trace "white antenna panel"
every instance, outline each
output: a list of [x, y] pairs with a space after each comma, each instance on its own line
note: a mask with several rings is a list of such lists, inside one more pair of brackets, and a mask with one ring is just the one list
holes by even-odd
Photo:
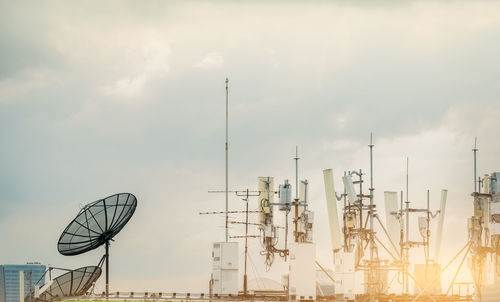
[[309, 188], [307, 180], [301, 180], [299, 184], [299, 198], [301, 202], [303, 202], [308, 203], [309, 199]]
[[384, 194], [385, 207], [386, 225], [387, 230], [390, 238], [393, 243], [398, 246], [400, 242], [400, 227], [399, 222], [396, 216], [392, 215], [391, 212], [398, 212], [398, 192], [393, 192], [385, 191]]
[[445, 215], [447, 196], [447, 190], [442, 190], [441, 192], [440, 213], [438, 218], [438, 222], [436, 235], [435, 246], [435, 253], [434, 255], [436, 263], [439, 260], [441, 243]]
[[[490, 208], [489, 197], [483, 197], [482, 199], [481, 197], [483, 204], [483, 225], [485, 229], [489, 229]], [[484, 188], [484, 192], [486, 193], [490, 193], [491, 195], [491, 189], [490, 183], [491, 179], [490, 179], [489, 175], [485, 175], [483, 179]]]
[[332, 250], [337, 250], [341, 248], [341, 236], [338, 215], [336, 194], [334, 185], [333, 174], [332, 169], [327, 169], [323, 171], [327, 207], [331, 238]]
[[418, 217], [418, 223], [420, 235], [424, 238], [426, 238], [427, 234], [428, 222], [427, 217], [426, 217], [420, 216], [422, 217]]
[[[308, 204], [309, 200], [309, 184], [307, 180], [301, 180], [299, 184], [299, 198], [300, 202], [306, 203], [306, 205]], [[298, 216], [299, 214], [299, 216], [302, 215], [302, 214], [306, 208], [307, 207], [301, 206], [299, 206]]]
[[258, 228], [262, 228], [266, 224], [265, 220], [266, 214], [271, 214], [271, 218], [272, 220], [273, 207], [270, 203], [273, 203], [274, 192], [274, 188], [273, 177], [258, 177], [258, 188], [259, 192], [258, 201], [258, 208], [261, 212], [259, 214], [259, 223], [262, 225]]
[[345, 187], [349, 202], [351, 203], [355, 203], [358, 200], [355, 188], [353, 183], [352, 178], [350, 175], [347, 175], [342, 177], [343, 182]]
[[285, 180], [285, 183], [279, 185], [280, 199], [280, 210], [284, 211], [285, 210], [289, 210], [292, 197], [292, 193], [291, 186], [288, 182], [288, 180]]

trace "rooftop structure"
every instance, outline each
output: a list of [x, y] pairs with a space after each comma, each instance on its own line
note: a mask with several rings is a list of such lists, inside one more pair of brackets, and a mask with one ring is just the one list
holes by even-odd
[[[20, 290], [24, 286], [24, 297], [28, 296], [30, 289], [38, 280], [42, 279], [42, 283], [44, 283], [44, 274], [46, 270], [46, 266], [39, 263], [29, 263], [21, 265], [0, 265], [0, 302], [17, 302], [21, 301]], [[20, 283], [20, 271], [24, 272], [23, 284]]]

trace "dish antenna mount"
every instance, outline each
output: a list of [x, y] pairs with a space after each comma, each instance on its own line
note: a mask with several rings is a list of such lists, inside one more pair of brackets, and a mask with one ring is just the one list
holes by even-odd
[[109, 294], [109, 245], [115, 235], [117, 235], [130, 219], [135, 211], [137, 204], [137, 199], [132, 193], [119, 193], [96, 201], [85, 205], [62, 233], [58, 241], [57, 249], [63, 255], [70, 256], [79, 255], [97, 248], [105, 244], [106, 287], [106, 298]]

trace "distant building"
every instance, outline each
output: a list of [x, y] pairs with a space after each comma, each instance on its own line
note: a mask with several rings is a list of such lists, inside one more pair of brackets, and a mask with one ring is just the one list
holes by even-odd
[[25, 297], [29, 294], [30, 284], [29, 276], [31, 273], [31, 286], [34, 286], [37, 281], [41, 279], [39, 285], [43, 285], [45, 282], [45, 278], [44, 274], [46, 270], [46, 266], [38, 263], [28, 263], [24, 265], [0, 265], [0, 302], [20, 302], [20, 297], [19, 293], [20, 289], [20, 282], [19, 272], [24, 270], [24, 287]]

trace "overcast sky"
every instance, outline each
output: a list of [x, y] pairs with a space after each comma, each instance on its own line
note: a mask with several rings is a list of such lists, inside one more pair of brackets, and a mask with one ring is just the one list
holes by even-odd
[[[475, 135], [479, 141], [478, 170], [481, 175], [500, 169], [500, 118], [500, 3], [492, 1], [389, 1], [315, 2], [255, 1], [251, 3], [228, 1], [87, 1], [79, 3], [63, 1], [27, 2], [1, 0], [0, 11], [0, 263], [35, 261], [68, 268], [97, 264], [104, 251], [103, 247], [81, 256], [65, 257], [57, 253], [56, 243], [62, 231], [84, 204], [120, 192], [132, 192], [139, 199], [136, 213], [111, 245], [111, 290], [206, 291], [211, 269], [211, 243], [224, 239], [223, 216], [199, 216], [200, 211], [223, 210], [223, 195], [208, 194], [208, 190], [223, 190], [224, 180], [225, 77], [230, 77], [230, 188], [235, 189], [256, 189], [256, 176], [274, 176], [276, 183], [294, 179], [294, 151], [298, 144], [300, 177], [310, 180], [312, 210], [316, 212], [314, 233], [319, 261], [331, 267], [331, 258], [322, 169], [333, 168], [338, 188], [344, 170], [369, 168], [368, 153], [369, 133], [374, 132], [374, 170], [376, 203], [383, 218], [383, 190], [404, 190], [406, 156], [410, 163], [410, 198], [416, 207], [425, 205], [426, 190], [430, 188], [432, 206], [437, 210], [441, 188], [449, 190], [442, 259], [449, 259], [467, 240], [466, 218], [471, 215], [472, 149]], [[251, 239], [250, 279], [262, 275], [278, 280], [287, 267], [278, 259], [269, 273], [265, 272], [258, 242]], [[243, 209], [244, 203], [231, 195], [230, 209]], [[241, 235], [241, 228], [231, 228], [231, 234]]]

